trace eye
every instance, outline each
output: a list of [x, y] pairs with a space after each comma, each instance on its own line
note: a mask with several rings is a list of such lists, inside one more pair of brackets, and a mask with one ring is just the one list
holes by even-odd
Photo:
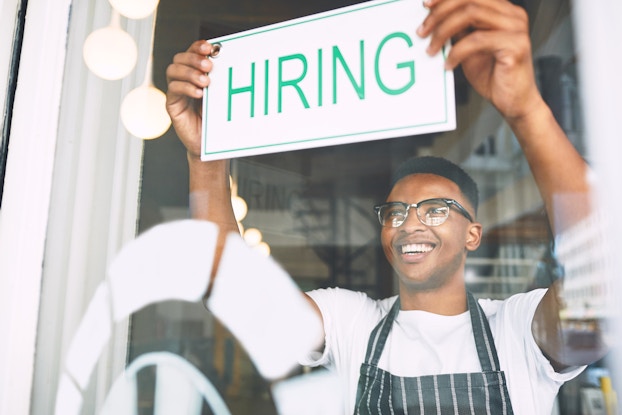
[[447, 211], [447, 208], [445, 207], [433, 207], [427, 210], [427, 212], [428, 215], [437, 216], [443, 215], [442, 216], [446, 215]]
[[391, 209], [385, 212], [384, 216], [385, 220], [389, 221], [394, 220], [398, 220], [404, 217], [404, 211], [399, 209]]
[[444, 204], [435, 201], [431, 201], [420, 207], [424, 210], [425, 216], [430, 217], [445, 217], [448, 213], [448, 206]]
[[400, 208], [389, 208], [386, 213], [385, 216], [390, 217], [399, 216], [403, 216], [404, 214], [404, 210]]
[[389, 205], [384, 208], [382, 212], [382, 216], [385, 221], [389, 221], [400, 220], [405, 216], [406, 210], [403, 206], [399, 205]]

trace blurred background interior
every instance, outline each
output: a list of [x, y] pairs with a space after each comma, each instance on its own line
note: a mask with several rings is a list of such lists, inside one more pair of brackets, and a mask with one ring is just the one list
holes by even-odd
[[[446, 157], [459, 164], [475, 178], [481, 190], [479, 220], [483, 222], [485, 232], [482, 246], [467, 259], [467, 285], [476, 296], [500, 299], [537, 287], [546, 287], [562, 273], [540, 198], [520, 149], [510, 130], [492, 107], [473, 92], [458, 69], [455, 74], [458, 129], [449, 132], [242, 158], [233, 162], [232, 173], [238, 196], [245, 201], [247, 212], [241, 223], [244, 230], [257, 229], [262, 233], [252, 244], [264, 241], [272, 255], [303, 289], [338, 286], [364, 291], [373, 297], [395, 295], [396, 285], [379, 243], [379, 226], [371, 207], [385, 198], [392, 169], [404, 159], [414, 155], [433, 155]], [[132, 318], [130, 358], [152, 350], [170, 349], [192, 359], [220, 388], [235, 414], [274, 413], [267, 387], [235, 340], [199, 305], [164, 303], [147, 308]], [[208, 39], [355, 3], [350, 1], [320, 0], [312, 2], [268, 1], [161, 0], [157, 16], [154, 56], [154, 80], [157, 87], [166, 91], [165, 70], [175, 53], [184, 50], [197, 38]], [[571, 140], [586, 158], [576, 64], [577, 60], [569, 2], [565, 0], [525, 0], [521, 5], [527, 9], [530, 19], [537, 78], [543, 95]], [[139, 227], [140, 233], [161, 222], [188, 217], [188, 181], [185, 150], [171, 129], [161, 138], [145, 142], [142, 175]], [[561, 414], [579, 413], [579, 390], [595, 372], [587, 371], [586, 375], [566, 385], [560, 395], [559, 408]], [[149, 400], [146, 396], [145, 413], [149, 413]], [[604, 371], [602, 362], [594, 367]]]

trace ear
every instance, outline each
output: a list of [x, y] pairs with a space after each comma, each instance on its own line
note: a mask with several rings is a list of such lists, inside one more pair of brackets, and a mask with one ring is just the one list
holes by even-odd
[[482, 232], [482, 224], [475, 222], [470, 224], [467, 230], [466, 247], [467, 251], [475, 251], [479, 246], [481, 242]]

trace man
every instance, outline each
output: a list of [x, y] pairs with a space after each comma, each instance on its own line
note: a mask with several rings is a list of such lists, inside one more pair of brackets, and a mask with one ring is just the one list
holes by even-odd
[[[559, 385], [580, 373], [582, 366], [598, 359], [603, 353], [595, 346], [592, 354], [576, 357], [558, 322], [560, 298], [557, 286], [516, 296], [504, 301], [475, 301], [465, 289], [464, 272], [467, 253], [479, 247], [483, 228], [476, 220], [477, 192], [473, 182], [458, 166], [435, 158], [411, 160], [398, 172], [385, 204], [377, 206], [383, 248], [399, 279], [399, 297], [375, 302], [363, 294], [337, 289], [308, 292], [309, 301], [322, 317], [326, 339], [322, 356], [313, 363], [336, 366], [347, 390], [345, 413], [436, 413], [485, 413], [550, 414]], [[557, 234], [589, 214], [589, 188], [586, 178], [587, 166], [564, 134], [538, 92], [533, 71], [526, 11], [505, 0], [424, 0], [429, 13], [416, 32], [421, 38], [429, 38], [428, 52], [435, 55], [450, 38], [454, 43], [445, 63], [448, 71], [460, 65], [473, 88], [496, 107], [516, 134], [533, 174]], [[211, 45], [203, 41], [195, 42], [186, 52], [176, 55], [167, 72], [168, 84], [167, 107], [178, 135], [188, 149], [192, 216], [219, 223], [222, 236], [238, 230], [231, 208], [227, 161], [200, 162], [201, 120], [198, 102], [209, 83]], [[564, 194], [585, 195], [585, 204], [565, 204]]]

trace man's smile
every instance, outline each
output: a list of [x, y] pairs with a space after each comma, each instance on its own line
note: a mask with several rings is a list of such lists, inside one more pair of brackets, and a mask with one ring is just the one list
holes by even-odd
[[406, 244], [401, 245], [401, 254], [418, 254], [431, 252], [434, 248], [435, 245], [430, 243], [412, 243]]

